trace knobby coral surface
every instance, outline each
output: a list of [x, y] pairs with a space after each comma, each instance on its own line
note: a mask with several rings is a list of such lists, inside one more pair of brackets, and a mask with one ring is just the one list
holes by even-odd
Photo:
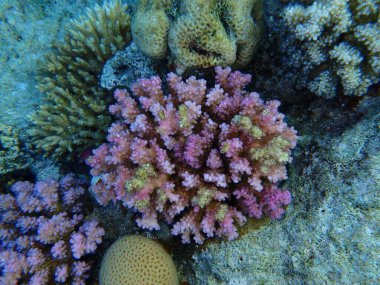
[[170, 57], [174, 60], [179, 70], [190, 68], [203, 68], [221, 65], [225, 66], [232, 65], [238, 67], [246, 65], [250, 62], [259, 44], [262, 30], [262, 17], [263, 9], [261, 0], [245, 0], [241, 1], [225, 0], [183, 0], [176, 6], [169, 0], [164, 1], [154, 0], [140, 0], [137, 11], [133, 17], [132, 24], [132, 33], [135, 43], [143, 53], [152, 58], [159, 59], [165, 58], [168, 54], [168, 44], [171, 52]]
[[291, 48], [292, 53], [290, 61], [302, 65], [303, 73], [310, 78], [305, 82], [309, 90], [320, 96], [330, 98], [335, 96], [340, 86], [343, 90], [344, 94], [360, 96], [366, 94], [370, 86], [380, 81], [380, 19], [379, 14], [380, 0], [342, 0], [324, 1], [316, 0], [311, 5], [306, 7], [300, 4], [292, 5], [285, 9], [284, 18], [287, 25], [295, 38], [295, 42], [291, 42], [291, 47], [299, 43], [302, 53], [296, 52]]
[[291, 161], [290, 150], [296, 146], [296, 132], [283, 121], [284, 117], [277, 109], [280, 103], [276, 101], [263, 102], [257, 93], [243, 90], [251, 80], [251, 76], [226, 68], [216, 67], [215, 87], [207, 88], [205, 80], [190, 77], [185, 81], [180, 77], [172, 73], [168, 74], [167, 80], [169, 93], [164, 95], [161, 78], [157, 77], [141, 80], [133, 86], [133, 97], [125, 90], [116, 90], [115, 94], [116, 104], [110, 106], [110, 112], [120, 119], [110, 127], [107, 142], [101, 145], [86, 162], [92, 167], [91, 172], [93, 176], [91, 189], [100, 204], [105, 205], [111, 201], [121, 200], [125, 206], [139, 213], [137, 224], [144, 229], [159, 229], [160, 216], [172, 226], [172, 234], [181, 236], [184, 243], [190, 242], [192, 235], [197, 243], [202, 243], [206, 237], [226, 237], [231, 240], [238, 236], [237, 227], [245, 222], [247, 217], [259, 218], [265, 215], [275, 219], [280, 218], [284, 212], [284, 206], [290, 203], [290, 193], [277, 188], [276, 183], [287, 178], [285, 164]]
[[96, 6], [93, 10], [88, 10], [87, 14], [72, 22], [68, 29], [64, 42], [56, 45], [55, 51], [48, 56], [39, 85], [40, 90], [47, 94], [46, 104], [42, 105], [33, 118], [35, 125], [32, 132], [37, 147], [43, 150], [45, 154], [60, 157], [74, 153], [78, 153], [101, 142], [104, 137], [107, 128], [111, 122], [107, 109], [110, 102], [110, 96], [98, 84], [100, 74], [104, 64], [116, 51], [124, 48], [130, 41], [130, 17], [126, 12], [126, 5], [122, 4], [120, 0], [116, 0], [112, 2], [105, 2], [103, 6]]
[[0, 194], [0, 236], [1, 240], [0, 261], [0, 284], [8, 285], [21, 284], [39, 285], [52, 284], [83, 284], [88, 277], [92, 262], [87, 256], [94, 252], [102, 241], [104, 230], [93, 220], [84, 221], [82, 199], [85, 189], [81, 186], [81, 182], [72, 175], [67, 175], [59, 181], [40, 181], [34, 184], [29, 182], [17, 182], [11, 188], [9, 194]]

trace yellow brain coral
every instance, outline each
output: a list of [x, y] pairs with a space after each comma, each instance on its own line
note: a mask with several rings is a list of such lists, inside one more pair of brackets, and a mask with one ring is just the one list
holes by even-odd
[[121, 238], [111, 245], [104, 257], [101, 265], [99, 277], [100, 285], [179, 285], [176, 269], [171, 257], [160, 244], [148, 238], [141, 236], [133, 235]]
[[263, 11], [262, 0], [180, 0], [176, 6], [169, 0], [140, 0], [137, 11], [132, 22], [132, 32], [135, 43], [144, 54], [152, 58], [165, 58], [168, 52], [167, 45], [169, 45], [172, 58], [178, 67], [183, 69], [194, 68], [205, 68], [219, 65], [224, 66], [233, 65], [240, 68], [250, 62], [257, 48], [262, 32], [262, 17]]
[[222, 23], [218, 17], [213, 14], [213, 1], [207, 2], [200, 0], [185, 0], [183, 3], [184, 14], [179, 17], [170, 30], [169, 35], [169, 45], [178, 65], [185, 68], [190, 67], [208, 67], [220, 65], [232, 65], [236, 60], [236, 46], [234, 40], [230, 39]]
[[138, 9], [132, 20], [132, 33], [135, 43], [144, 54], [154, 59], [161, 59], [166, 57], [167, 51], [167, 42], [169, 27], [169, 19], [164, 10], [165, 4], [159, 0], [153, 0], [149, 4], [147, 0], [140, 1]]
[[237, 67], [243, 66], [249, 63], [257, 49], [263, 28], [262, 23], [263, 12], [262, 1], [252, 0], [221, 0], [225, 8], [225, 19], [235, 37], [237, 49], [237, 57], [234, 65]]

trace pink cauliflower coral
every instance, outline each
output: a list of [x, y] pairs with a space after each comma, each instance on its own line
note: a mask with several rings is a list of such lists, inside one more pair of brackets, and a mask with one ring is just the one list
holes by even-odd
[[0, 284], [8, 285], [21, 284], [39, 285], [52, 284], [84, 284], [89, 275], [90, 263], [84, 256], [93, 253], [101, 242], [104, 234], [103, 228], [99, 227], [96, 221], [84, 221], [81, 199], [85, 191], [81, 184], [82, 182], [71, 175], [67, 175], [59, 181], [41, 181], [34, 184], [29, 182], [18, 182], [13, 185], [9, 194], [0, 194], [0, 269], [1, 273]]
[[185, 81], [171, 72], [167, 77], [168, 94], [164, 94], [161, 79], [157, 77], [141, 80], [133, 86], [133, 97], [125, 90], [115, 90], [116, 104], [109, 107], [111, 112], [120, 119], [110, 127], [107, 142], [100, 146], [86, 162], [92, 167], [93, 180], [91, 188], [98, 202], [103, 205], [111, 201], [122, 201], [124, 205], [141, 214], [136, 221], [139, 226], [146, 229], [159, 229], [159, 217], [163, 217], [167, 223], [172, 224], [172, 234], [181, 236], [184, 243], [190, 242], [192, 236], [197, 243], [202, 243], [206, 237], [226, 237], [231, 240], [238, 236], [237, 227], [245, 222], [247, 217], [259, 218], [266, 215], [274, 219], [280, 218], [284, 212], [283, 207], [289, 204], [291, 199], [289, 191], [278, 190], [275, 183], [287, 178], [285, 164], [291, 161], [290, 150], [295, 147], [297, 135], [294, 129], [288, 127], [284, 121], [284, 115], [278, 112], [279, 101], [262, 102], [257, 93], [243, 90], [251, 80], [251, 76], [226, 68], [216, 67], [216, 85], [208, 89], [205, 81], [191, 77]]

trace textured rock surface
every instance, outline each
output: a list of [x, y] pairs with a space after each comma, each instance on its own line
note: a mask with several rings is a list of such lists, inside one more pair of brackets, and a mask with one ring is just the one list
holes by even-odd
[[108, 60], [105, 65], [102, 72], [100, 85], [104, 88], [111, 90], [117, 87], [129, 87], [140, 78], [148, 78], [152, 76], [157, 75], [153, 69], [152, 70], [153, 63], [151, 59], [143, 55], [141, 51], [139, 51], [134, 43], [131, 43], [124, 51], [120, 51], [116, 52], [115, 56]]
[[378, 226], [380, 222], [380, 156], [379, 135], [380, 116], [378, 112], [380, 105], [380, 98], [363, 101], [358, 111], [366, 115], [361, 121], [349, 128], [341, 136], [333, 138], [329, 133], [325, 137], [304, 135], [300, 143], [299, 153], [290, 169], [288, 187], [293, 191], [294, 202], [287, 208], [288, 214], [282, 222], [273, 223], [251, 231], [240, 239], [232, 242], [210, 245], [200, 252], [193, 255], [192, 268], [194, 275], [189, 284], [356, 284], [374, 284], [380, 279], [378, 253], [380, 249], [380, 234]]

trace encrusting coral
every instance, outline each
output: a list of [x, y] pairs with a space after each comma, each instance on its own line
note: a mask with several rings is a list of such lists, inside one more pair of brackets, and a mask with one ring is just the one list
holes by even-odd
[[88, 277], [92, 262], [86, 257], [95, 251], [101, 242], [104, 231], [95, 220], [84, 221], [84, 208], [81, 202], [85, 190], [81, 185], [81, 181], [72, 175], [67, 175], [58, 182], [53, 180], [47, 181], [39, 181], [34, 184], [29, 182], [17, 182], [11, 188], [9, 193], [0, 195], [0, 235], [1, 239], [0, 254], [0, 284], [8, 285], [13, 284], [45, 285], [50, 284], [83, 284]]
[[243, 89], [251, 80], [251, 76], [226, 68], [216, 67], [216, 85], [208, 90], [205, 80], [190, 77], [186, 81], [171, 72], [167, 78], [169, 94], [164, 94], [159, 76], [141, 80], [132, 87], [133, 97], [125, 90], [116, 90], [114, 95], [117, 103], [110, 106], [110, 112], [120, 119], [110, 127], [107, 142], [103, 144], [86, 160], [92, 168], [91, 173], [93, 177], [91, 189], [100, 204], [105, 205], [111, 201], [121, 200], [124, 205], [139, 213], [137, 223], [140, 227], [148, 229], [159, 229], [159, 216], [163, 217], [167, 223], [172, 224], [172, 235], [182, 235], [183, 243], [189, 243], [192, 235], [197, 243], [202, 243], [206, 237], [226, 237], [231, 240], [238, 236], [237, 227], [245, 222], [247, 217], [261, 218], [264, 214], [274, 219], [280, 218], [284, 212], [283, 206], [289, 205], [291, 199], [289, 191], [282, 191], [276, 187], [276, 183], [287, 178], [285, 164], [291, 160], [290, 151], [296, 144], [296, 132], [283, 121], [284, 115], [278, 112], [279, 101], [263, 102], [255, 92], [248, 92]]
[[246, 0], [242, 1], [224, 0], [214, 0], [210, 1], [200, 0], [181, 0], [179, 13], [173, 13], [173, 5], [172, 1], [141, 0], [132, 21], [132, 35], [136, 44], [143, 53], [152, 58], [159, 59], [165, 58], [168, 54], [167, 46], [169, 45], [172, 57], [179, 70], [190, 68], [205, 68], [220, 65], [225, 66], [232, 65], [236, 67], [247, 65], [251, 60], [258, 46], [262, 31], [262, 17], [263, 9], [261, 0]]
[[[380, 81], [380, 0], [344, 0], [322, 1], [317, 0], [307, 7], [301, 4], [291, 5], [285, 9], [284, 16], [285, 21], [295, 39], [296, 43], [301, 45], [302, 54], [290, 50], [294, 57], [291, 61], [302, 64], [302, 72], [310, 77], [305, 82], [308, 88], [317, 95], [329, 98], [336, 96], [338, 87], [341, 86], [345, 95], [353, 95], [360, 96], [366, 94], [369, 88]], [[294, 41], [289, 44], [294, 45]]]
[[100, 285], [113, 285], [117, 284], [128, 285], [179, 285], [176, 269], [173, 261], [170, 255], [166, 251], [162, 245], [155, 241], [143, 236], [132, 235], [130, 236], [125, 236], [119, 239], [114, 243], [110, 247], [103, 258], [99, 274]]
[[43, 69], [44, 75], [40, 80], [39, 89], [47, 94], [46, 104], [42, 105], [33, 117], [35, 125], [31, 133], [38, 148], [43, 150], [46, 155], [51, 155], [58, 157], [65, 155], [69, 156], [74, 152], [78, 153], [101, 142], [104, 138], [105, 132], [111, 121], [110, 117], [106, 111], [111, 99], [108, 93], [99, 86], [98, 81], [105, 61], [109, 58], [118, 50], [122, 50], [131, 41], [130, 28], [130, 17], [126, 12], [127, 6], [118, 0], [111, 2], [105, 2], [103, 6], [96, 6], [93, 10], [89, 10], [87, 14], [72, 22], [68, 29], [64, 42], [56, 44], [55, 49], [47, 59], [46, 65]]

